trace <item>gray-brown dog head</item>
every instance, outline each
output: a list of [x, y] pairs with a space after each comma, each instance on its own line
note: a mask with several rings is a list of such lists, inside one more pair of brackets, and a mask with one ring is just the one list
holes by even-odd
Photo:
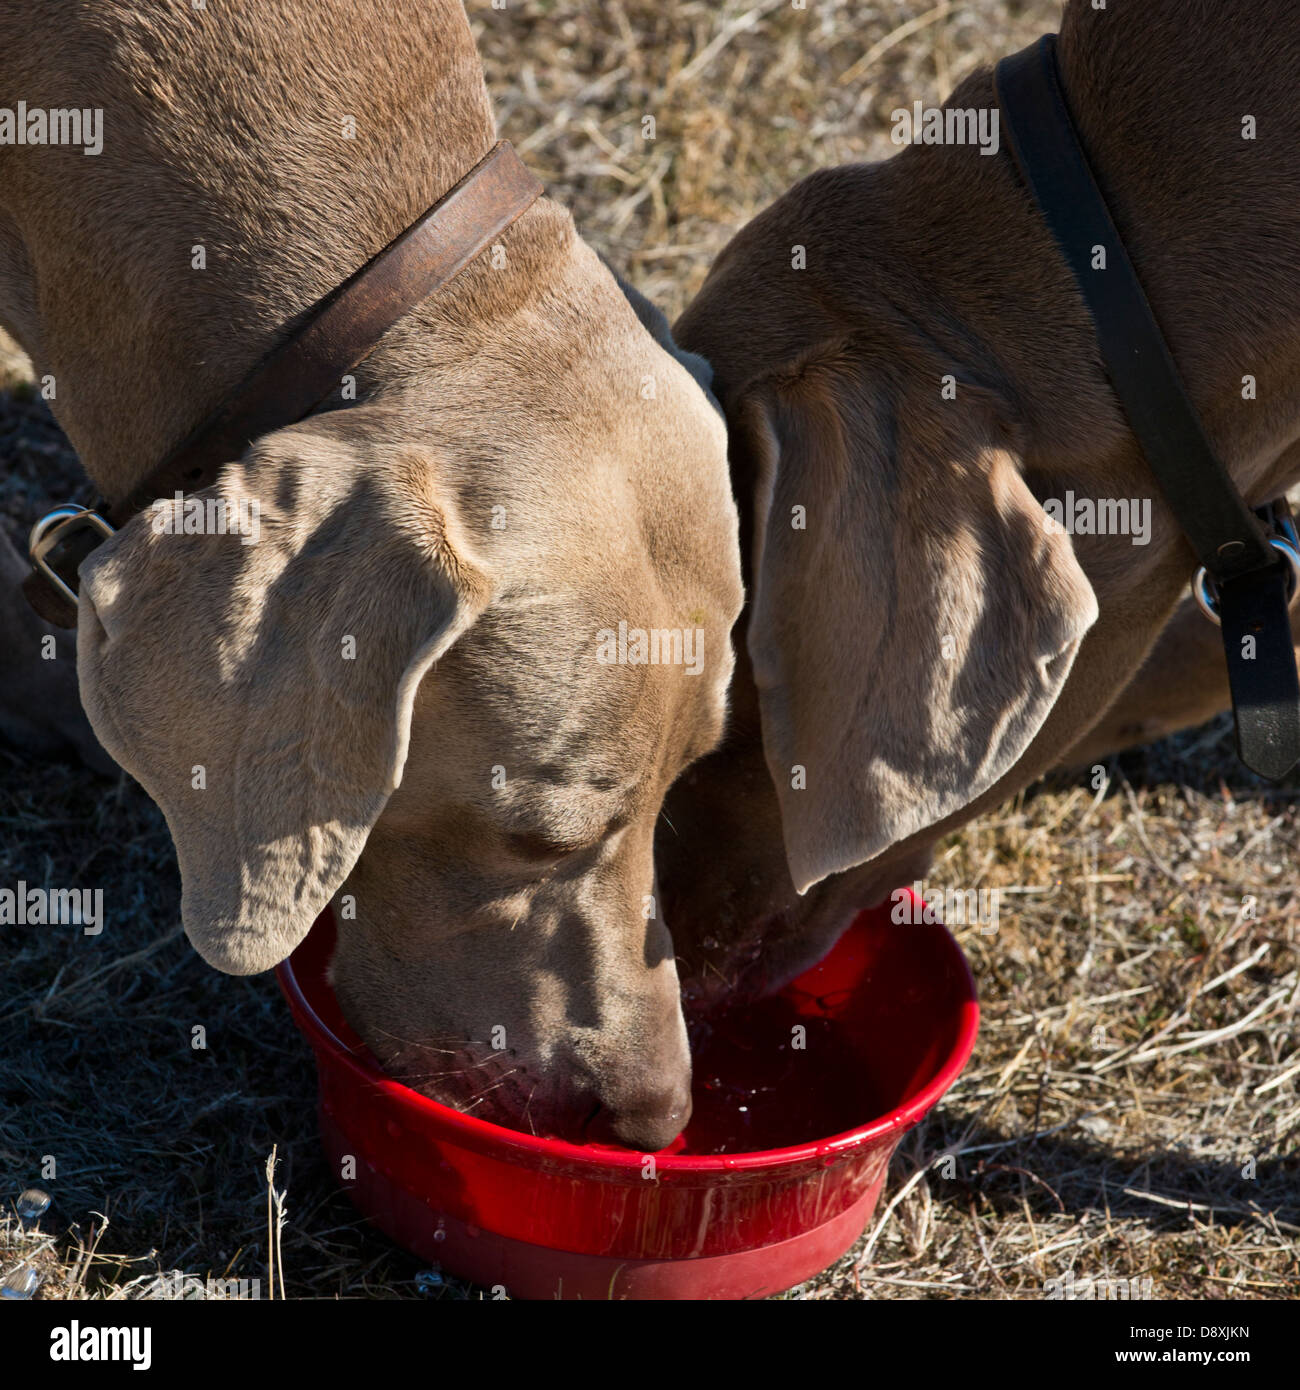
[[1042, 509], [1024, 480], [1020, 455], [982, 393], [968, 385], [961, 411], [938, 411], [882, 364], [866, 381], [838, 353], [803, 363], [793, 380], [767, 383], [741, 405], [733, 422], [733, 449], [753, 482], [750, 602], [742, 627], [745, 645], [733, 694], [734, 714], [724, 746], [688, 772], [667, 802], [658, 863], [676, 943], [691, 976], [687, 993], [731, 989], [750, 971], [749, 988], [778, 983], [825, 951], [851, 913], [917, 871], [929, 849], [900, 862], [896, 849], [919, 836], [931, 844], [944, 820], [963, 814], [1021, 761], [1055, 706], [1085, 635], [1097, 618], [1097, 601], [1066, 533], [1045, 530]]
[[[1026, 781], [1056, 759], [1041, 750], [1049, 722], [1078, 731], [1106, 699], [1083, 686], [1069, 702], [1062, 696], [1105, 596], [1113, 604], [1107, 633], [1119, 681], [1128, 655], [1114, 645], [1146, 580], [1153, 613], [1166, 599], [1174, 535], [1159, 521], [1149, 550], [1083, 541], [1048, 523], [1041, 498], [1073, 484], [1081, 493], [1125, 496], [1141, 489], [1140, 462], [1123, 455], [1114, 414], [1096, 403], [1105, 382], [1068, 383], [1028, 335], [1003, 358], [981, 347], [990, 277], [1011, 306], [1043, 299], [1061, 349], [1088, 359], [1079, 306], [1052, 277], [1066, 274], [1032, 238], [1009, 175], [968, 174], [925, 169], [903, 156], [887, 165], [828, 171], [799, 185], [737, 236], [676, 329], [683, 343], [712, 361], [729, 421], [749, 597], [726, 741], [686, 775], [667, 801], [657, 863], [688, 992], [705, 998], [736, 987], [759, 992], [818, 959], [855, 912], [923, 870], [934, 842], [1015, 777]], [[946, 225], [946, 209], [970, 205], [998, 222], [1005, 243], [972, 257], [941, 258], [950, 240], [966, 248], [971, 229]], [[1027, 420], [1008, 384], [1022, 373], [1065, 400], [1046, 423]], [[792, 265], [792, 248], [806, 249], [807, 268]], [[1042, 447], [1055, 431], [1061, 443], [1053, 455]], [[1015, 330], [998, 324], [999, 349]]]
[[[84, 565], [78, 650], [83, 697], [99, 737], [163, 808], [179, 851], [186, 933], [207, 961], [233, 974], [265, 970], [285, 958], [332, 899], [340, 933], [331, 975], [348, 1018], [390, 1070], [444, 1101], [525, 1129], [660, 1147], [689, 1116], [689, 1062], [673, 956], [653, 881], [652, 834], [667, 785], [719, 737], [732, 662], [729, 633], [742, 599], [722, 422], [685, 371], [649, 339], [594, 256], [575, 241], [571, 250], [585, 311], [557, 330], [545, 304], [506, 324], [475, 372], [443, 373], [431, 394], [416, 375], [375, 402], [315, 417], [264, 439], [199, 500], [256, 501], [259, 536], [165, 533], [165, 513], [138, 516]], [[535, 370], [521, 373], [509, 355], [523, 352]]]

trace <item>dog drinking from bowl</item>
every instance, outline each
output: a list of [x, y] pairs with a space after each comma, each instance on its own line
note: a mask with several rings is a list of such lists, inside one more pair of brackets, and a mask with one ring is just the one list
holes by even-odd
[[[937, 840], [1057, 766], [1195, 721], [1227, 701], [1223, 646], [1215, 631], [1186, 633], [1202, 616], [1179, 606], [1197, 562], [1110, 386], [1083, 296], [1003, 140], [999, 154], [966, 142], [914, 144], [886, 162], [822, 170], [795, 186], [732, 239], [675, 330], [680, 342], [710, 360], [729, 425], [748, 592], [726, 741], [672, 789], [658, 837], [658, 868], [688, 994], [702, 1003], [773, 991], [822, 956], [857, 912], [924, 874]], [[1078, 131], [1204, 429], [1246, 503], [1265, 504], [1300, 480], [1300, 251], [1292, 231], [1300, 183], [1300, 24], [1292, 4], [1163, 0], [1105, 8], [1070, 0], [1058, 39], [1061, 82]], [[1052, 517], [1071, 495], [1113, 510], [1118, 499], [1139, 503], [1144, 545], [1129, 534], [1074, 533]], [[964, 111], [998, 107], [992, 70], [965, 79], [946, 105]]]
[[[658, 341], [560, 206], [541, 197], [370, 344], [358, 367], [340, 374], [327, 408], [257, 429], [195, 497], [257, 510], [258, 536], [157, 528], [139, 511], [81, 562], [77, 651], [81, 696], [101, 743], [162, 807], [178, 852], [185, 932], [207, 962], [236, 975], [282, 962], [333, 899], [340, 933], [331, 973], [350, 1022], [391, 1072], [447, 1102], [525, 1129], [660, 1147], [682, 1128], [690, 1109], [690, 1064], [671, 944], [655, 896], [652, 832], [667, 785], [720, 735], [741, 583], [722, 423], [695, 379]], [[0, 16], [0, 88], [38, 109], [75, 105], [103, 112], [101, 148], [0, 144], [0, 321], [57, 389], [53, 409], [101, 493], [120, 504], [270, 351], [294, 339], [346, 281], [494, 155], [495, 126], [464, 8], [451, 0], [228, 4], [113, 0], [46, 8], [59, 42], [34, 41], [25, 12]], [[600, 661], [599, 633], [620, 627], [702, 633], [699, 666]], [[431, 256], [464, 239], [456, 225], [431, 243]]]

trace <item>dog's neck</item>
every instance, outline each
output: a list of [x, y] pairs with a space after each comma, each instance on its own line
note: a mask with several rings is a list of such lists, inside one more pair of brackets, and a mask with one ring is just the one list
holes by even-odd
[[[1260, 17], [1233, 29], [1238, 52], [1205, 42], [1218, 20], [1193, 23], [1184, 0], [1156, 0], [1139, 7], [1068, 6], [1059, 51], [1067, 96], [1101, 184], [1206, 430], [1252, 503], [1266, 501], [1288, 484], [1281, 461], [1300, 428], [1300, 272], [1291, 192], [1300, 182], [1300, 113], [1293, 100], [1296, 64], [1268, 58], [1272, 36], [1291, 16], [1283, 0], [1260, 0]], [[685, 340], [713, 361], [723, 393], [734, 399], [757, 377], [797, 369], [800, 349], [881, 335], [881, 303], [889, 301], [898, 332], [932, 348], [938, 371], [959, 370], [1003, 396], [1043, 452], [1094, 471], [1098, 450], [1116, 445], [1115, 472], [1128, 467], [1119, 450], [1128, 433], [1096, 362], [1095, 333], [1066, 266], [1021, 185], [1003, 131], [1002, 149], [990, 158], [973, 146], [917, 145], [880, 164], [847, 166], [817, 174], [751, 223], [719, 260], [713, 273], [722, 278], [732, 258], [787, 267], [793, 245], [808, 245], [809, 270], [792, 278], [794, 311], [780, 293], [757, 295], [743, 343], [727, 341], [735, 325], [707, 323], [705, 311], [687, 311]], [[978, 111], [995, 107], [991, 70], [963, 81], [946, 104]], [[1258, 139], [1243, 139], [1245, 115], [1256, 118]], [[1156, 79], [1140, 53], [1160, 54]], [[1254, 397], [1242, 398], [1246, 376], [1254, 378]]]
[[[289, 0], [275, 0], [253, 16], [121, 15], [110, 62], [88, 61], [73, 85], [104, 111], [103, 153], [92, 157], [75, 150], [23, 151], [0, 209], [0, 272], [20, 287], [0, 303], [0, 315], [31, 354], [39, 378], [52, 378], [52, 407], [100, 491], [117, 497], [147, 474], [320, 300], [425, 211], [488, 151], [496, 134], [478, 57], [461, 4], [440, 0], [408, 16], [386, 0], [312, 8], [310, 24]], [[568, 237], [567, 222], [536, 208], [509, 236], [534, 244]], [[28, 105], [41, 104], [69, 76], [34, 64], [23, 77]], [[403, 335], [382, 344], [365, 368], [372, 381], [391, 367]], [[77, 51], [97, 52], [90, 35]], [[21, 238], [5, 237], [8, 217]]]
[[[1045, 230], [1006, 150], [990, 157], [969, 146], [918, 145], [881, 164], [848, 166], [816, 173], [747, 225], [716, 262], [705, 288], [677, 326], [680, 341], [711, 359], [733, 430], [734, 481], [742, 499], [768, 486], [743, 441], [759, 436], [746, 422], [747, 403], [795, 391], [811, 367], [854, 371], [900, 415], [924, 422], [936, 409], [942, 379], [1001, 401], [1008, 435], [1038, 496], [1149, 497], [1156, 488], [1100, 368], [1094, 329], [1064, 261]], [[1290, 232], [1300, 171], [1300, 116], [1295, 107], [1296, 66], [1270, 47], [1291, 15], [1280, 0], [1260, 0], [1260, 14], [1230, 27], [1235, 52], [1205, 39], [1224, 30], [1213, 15], [1194, 18], [1171, 0], [1152, 0], [1141, 7], [1070, 5], [1060, 41], [1064, 82], [1086, 146], [1206, 430], [1250, 502], [1265, 502], [1300, 477], [1300, 247]], [[1184, 592], [1195, 562], [1166, 508], [1156, 507], [1149, 546], [1122, 546], [1079, 535], [1075, 547], [1100, 602], [1101, 617], [1085, 639], [1061, 696], [1032, 745], [1012, 770], [968, 807], [898, 843], [872, 864], [818, 887], [797, 905], [788, 882], [754, 902], [772, 881], [759, 865], [718, 857], [729, 884], [752, 884], [747, 920], [840, 921], [832, 894], [846, 913], [914, 874], [937, 839], [1011, 795], [1064, 757], [1121, 693]], [[744, 725], [716, 758], [721, 768], [744, 767], [758, 784], [766, 775], [753, 712], [755, 693], [742, 666], [732, 703]], [[988, 111], [994, 104], [992, 72], [965, 80], [948, 101], [952, 107]], [[1253, 149], [1242, 137], [1242, 115], [1252, 111], [1269, 136]], [[1126, 31], [1090, 45], [1083, 27], [1113, 23]], [[806, 268], [791, 272], [791, 248], [806, 248]], [[1257, 382], [1254, 400], [1242, 393], [1247, 374]], [[689, 802], [669, 810], [679, 828]], [[771, 845], [776, 807], [765, 803]], [[1145, 54], [1160, 55], [1155, 78]]]
[[[1295, 62], [1269, 62], [1270, 25], [1290, 18], [1278, 0], [1261, 0], [1262, 15], [1232, 29], [1236, 52], [1206, 43], [1217, 22], [1166, 0], [1103, 12], [1075, 0], [1061, 28], [1061, 68], [1067, 96], [1094, 169], [1207, 434], [1249, 503], [1263, 503], [1293, 486], [1300, 477], [1300, 262], [1294, 237], [1275, 234], [1293, 215], [1293, 191], [1300, 183], [1300, 125], [1294, 109]], [[892, 161], [893, 193], [882, 203], [907, 227], [933, 205], [954, 210], [946, 234], [962, 255], [926, 261], [921, 326], [1007, 401], [1010, 416], [1024, 426], [1026, 477], [1042, 466], [1034, 491], [1059, 497], [1073, 485], [1085, 496], [1124, 498], [1153, 495], [1158, 487], [1101, 372], [1093, 325], [1005, 150], [996, 158], [962, 158], [972, 152], [926, 147]], [[1151, 543], [1128, 554], [1078, 536], [1074, 543], [1101, 602], [1101, 617], [1083, 644], [1066, 687], [1031, 749], [1011, 773], [963, 812], [925, 834], [941, 836], [1053, 766], [1121, 690], [1181, 598], [1195, 563], [1167, 508], [1154, 508]], [[978, 74], [953, 93], [952, 105], [977, 108], [993, 101], [991, 74]], [[1243, 138], [1243, 116], [1250, 112], [1269, 133], [1265, 147]], [[1134, 55], [1143, 45], [1160, 56], [1158, 81]], [[895, 848], [905, 858], [927, 837], [917, 836]]]

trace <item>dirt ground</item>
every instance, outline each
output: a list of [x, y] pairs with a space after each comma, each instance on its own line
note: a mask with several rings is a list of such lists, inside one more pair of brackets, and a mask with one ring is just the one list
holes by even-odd
[[[940, 1109], [905, 1139], [871, 1230], [847, 1257], [785, 1298], [1044, 1298], [1049, 1280], [1124, 1279], [1150, 1298], [1293, 1298], [1300, 1294], [1300, 1057], [1295, 1028], [1300, 992], [1297, 781], [1269, 788], [1239, 768], [1226, 721], [1110, 763], [1104, 783], [1060, 774], [944, 844], [929, 884], [1004, 889], [998, 930], [959, 929], [982, 995], [984, 1025], [972, 1063]], [[0, 750], [0, 882], [95, 883], [113, 908], [104, 934], [0, 926], [6, 973], [0, 1000], [0, 1280], [26, 1262], [41, 1275], [41, 1298], [149, 1296], [157, 1274], [267, 1279], [266, 1158], [275, 1145], [287, 1218], [282, 1235], [282, 1272], [289, 1297], [476, 1298], [482, 1295], [409, 1256], [358, 1220], [316, 1151], [313, 1065], [270, 976], [230, 979], [206, 968], [180, 935], [176, 863], [162, 818], [136, 785]], [[917, 99], [936, 103], [967, 72], [1056, 26], [1056, 3], [791, 1], [514, 0], [505, 12], [470, 4], [502, 127], [599, 249], [673, 315], [682, 308], [729, 235], [796, 178], [823, 165], [889, 155], [887, 112]], [[0, 354], [0, 520], [16, 536], [77, 474], [65, 442], [23, 381], [25, 366]], [[31, 1184], [50, 1191], [54, 1205], [36, 1226], [23, 1229], [14, 1201]], [[207, 1029], [207, 1050], [190, 1048], [193, 1026]], [[656, 116], [655, 141], [641, 139], [644, 114]], [[42, 1179], [45, 1155], [56, 1157], [57, 1177]]]

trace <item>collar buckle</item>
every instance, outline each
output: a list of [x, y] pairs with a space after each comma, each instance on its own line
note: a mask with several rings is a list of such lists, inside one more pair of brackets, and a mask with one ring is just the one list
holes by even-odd
[[[1277, 550], [1290, 567], [1288, 579], [1287, 604], [1292, 604], [1300, 587], [1300, 538], [1289, 502], [1284, 496], [1254, 509], [1265, 527], [1267, 542]], [[1191, 582], [1191, 591], [1202, 614], [1217, 627], [1221, 625], [1218, 585], [1203, 564], [1196, 572]]]

